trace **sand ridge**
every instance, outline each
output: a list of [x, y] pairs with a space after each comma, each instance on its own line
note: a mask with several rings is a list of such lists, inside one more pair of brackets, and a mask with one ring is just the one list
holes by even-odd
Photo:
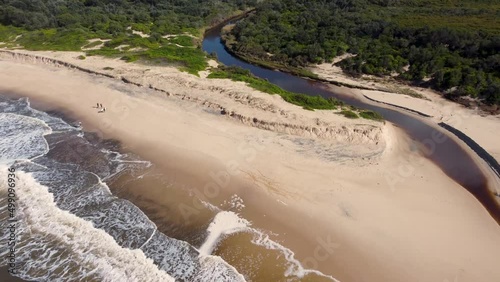
[[384, 141], [382, 130], [383, 125], [379, 122], [367, 120], [350, 120], [329, 111], [304, 111], [299, 107], [285, 102], [277, 95], [269, 95], [255, 90], [240, 82], [224, 83], [228, 80], [210, 79], [199, 79], [191, 75], [180, 72], [174, 68], [134, 64], [129, 64], [117, 59], [113, 60], [109, 59], [103, 60], [99, 57], [89, 57], [84, 60], [78, 59], [80, 52], [58, 52], [0, 51], [0, 57], [36, 64], [44, 64], [83, 69], [93, 73], [123, 80], [129, 83], [146, 87], [163, 92], [168, 96], [173, 96], [218, 110], [223, 114], [247, 125], [273, 131], [301, 136], [307, 136], [333, 140], [343, 143], [366, 145], [381, 152], [383, 151]]
[[[257, 92], [241, 83], [224, 80], [210, 80], [189, 75], [172, 68], [146, 66], [102, 58], [75, 59], [80, 53], [21, 51], [28, 54], [60, 60], [87, 69], [103, 72], [110, 76], [95, 75], [59, 66], [50, 61], [2, 55], [0, 62], [0, 91], [26, 96], [50, 108], [62, 109], [81, 121], [84, 128], [122, 141], [126, 148], [149, 160], [174, 170], [179, 182], [195, 182], [196, 175], [203, 184], [223, 175], [246, 182], [248, 186], [221, 185], [222, 189], [234, 189], [247, 204], [261, 208], [264, 215], [247, 219], [257, 224], [270, 217], [276, 218], [291, 231], [277, 237], [295, 252], [299, 260], [343, 281], [496, 281], [500, 279], [500, 270], [497, 264], [500, 252], [500, 228], [476, 199], [442, 172], [437, 166], [422, 156], [405, 133], [389, 123], [384, 124], [367, 121], [352, 121], [325, 111], [307, 111], [285, 102], [279, 97]], [[347, 131], [330, 137], [306, 130], [289, 133], [277, 127], [278, 123], [320, 128], [330, 126], [337, 128], [345, 127]], [[269, 125], [279, 129], [262, 130], [252, 119], [277, 123]], [[246, 121], [221, 114], [222, 109], [251, 119]], [[108, 107], [106, 114], [98, 114], [94, 107], [97, 101]], [[264, 205], [257, 196], [263, 194], [276, 204]], [[303, 216], [293, 218], [286, 210], [294, 210]], [[307, 239], [297, 243], [294, 234], [298, 234]], [[122, 78], [147, 87], [122, 82]], [[155, 90], [147, 86], [153, 82], [152, 86], [166, 92]], [[191, 176], [183, 178], [181, 171]], [[105, 71], [106, 66], [114, 69]]]

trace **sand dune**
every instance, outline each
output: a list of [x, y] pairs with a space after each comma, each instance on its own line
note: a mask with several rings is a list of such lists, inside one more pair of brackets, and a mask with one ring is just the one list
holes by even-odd
[[[245, 198], [245, 203], [261, 208], [262, 214], [247, 219], [272, 231], [274, 226], [265, 226], [266, 218], [278, 219], [290, 232], [276, 236], [293, 250], [302, 263], [344, 281], [499, 281], [500, 228], [476, 199], [421, 155], [406, 135], [392, 124], [360, 120], [349, 120], [327, 111], [307, 111], [285, 102], [279, 97], [258, 92], [241, 83], [195, 77], [172, 68], [134, 64], [97, 57], [77, 60], [78, 53], [21, 51], [29, 56], [0, 53], [0, 92], [30, 97], [38, 107], [61, 110], [82, 121], [84, 128], [121, 141], [130, 150], [169, 169], [179, 181], [205, 186], [215, 181], [221, 189], [235, 190]], [[110, 76], [89, 74], [52, 61], [57, 60]], [[107, 106], [106, 114], [98, 114], [93, 106], [98, 102]], [[34, 54], [52, 59], [35, 58]], [[276, 205], [268, 205], [270, 199]], [[245, 183], [241, 187], [234, 183]]]

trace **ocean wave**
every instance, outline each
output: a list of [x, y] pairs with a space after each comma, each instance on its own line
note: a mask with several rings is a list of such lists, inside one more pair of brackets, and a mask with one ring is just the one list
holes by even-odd
[[[81, 130], [66, 123], [61, 119], [30, 108], [28, 99], [10, 100], [0, 98], [0, 134], [7, 133], [0, 143], [0, 152], [10, 152], [2, 155], [2, 162], [18, 170], [19, 211], [18, 224], [19, 248], [17, 252], [19, 263], [19, 277], [29, 280], [46, 281], [62, 280], [67, 281], [89, 280], [100, 281], [184, 281], [244, 281], [243, 276], [220, 258], [213, 256], [200, 256], [199, 252], [186, 242], [171, 238], [158, 231], [156, 225], [138, 208], [130, 202], [112, 195], [104, 180], [110, 181], [125, 172], [139, 171], [151, 166], [150, 162], [140, 160], [128, 154], [122, 154], [110, 149], [116, 147], [113, 142], [100, 142], [98, 136], [85, 134]], [[0, 200], [5, 210], [6, 197], [3, 191]], [[7, 252], [6, 245], [1, 245], [0, 253]], [[3, 209], [0, 214], [5, 217], [7, 213]]]
[[48, 151], [48, 145], [43, 136], [51, 132], [51, 128], [43, 121], [38, 119], [25, 116], [8, 113], [0, 113], [0, 136], [3, 136], [0, 139], [0, 163], [6, 164], [13, 161], [15, 159], [31, 159], [46, 154]]
[[204, 255], [211, 255], [218, 242], [223, 236], [231, 234], [237, 232], [242, 232], [247, 230], [250, 223], [233, 212], [225, 211], [220, 211], [214, 218], [207, 229], [208, 236], [203, 244], [199, 249], [199, 252]]
[[[175, 281], [167, 273], [161, 270], [139, 250], [132, 250], [119, 246], [111, 236], [102, 230], [94, 227], [91, 223], [57, 207], [52, 194], [48, 191], [47, 187], [39, 184], [32, 175], [22, 172], [17, 172], [16, 190], [18, 199], [17, 204], [16, 238], [17, 242], [16, 259], [19, 263], [16, 271], [19, 277], [27, 280], [48, 281], [64, 280], [71, 281]], [[2, 225], [0, 236], [1, 242], [7, 242], [9, 234], [6, 230], [8, 215], [6, 211], [7, 203], [7, 181], [5, 173], [0, 175], [0, 214]], [[6, 260], [8, 252], [6, 245], [2, 245], [0, 249], [0, 257]], [[8, 167], [2, 166], [0, 171], [6, 171]], [[1, 265], [7, 265], [6, 261]]]
[[[212, 254], [227, 236], [238, 233], [251, 234], [251, 244], [278, 252], [280, 258], [285, 258], [287, 281], [297, 281], [309, 274], [313, 274], [335, 281], [332, 277], [315, 270], [304, 269], [291, 250], [272, 240], [264, 232], [252, 227], [250, 222], [231, 211], [225, 211], [207, 202], [202, 202], [215, 215], [207, 227], [203, 244], [197, 248], [184, 241], [172, 238], [159, 231], [157, 227], [139, 208], [129, 201], [113, 196], [107, 184], [124, 173], [141, 173], [152, 166], [151, 162], [144, 161], [132, 155], [118, 152], [119, 143], [100, 139], [96, 134], [89, 134], [59, 118], [31, 108], [28, 99], [8, 100], [0, 97], [0, 137], [0, 166], [0, 171], [7, 171], [7, 165], [16, 168], [19, 203], [17, 221], [18, 249], [16, 253], [18, 261], [18, 276], [26, 280], [51, 281], [181, 281], [205, 282], [245, 281], [245, 277], [220, 257]], [[6, 179], [1, 177], [0, 202], [0, 240], [5, 243], [8, 214], [6, 208]], [[235, 211], [241, 211], [245, 206], [242, 199], [234, 195], [224, 205]], [[0, 266], [6, 265], [7, 246], [0, 244]]]
[[[264, 232], [255, 228], [251, 227], [251, 223], [245, 219], [240, 217], [237, 213], [230, 211], [219, 211], [214, 218], [207, 229], [207, 236], [204, 242], [200, 247], [199, 250], [202, 255], [211, 255], [219, 243], [226, 237], [233, 234], [244, 232], [251, 235], [252, 239], [251, 241], [254, 245], [263, 247], [268, 250], [272, 250], [277, 252], [285, 259], [286, 269], [284, 276], [295, 281], [311, 274], [324, 278], [331, 281], [338, 282], [338, 280], [317, 270], [304, 268], [299, 260], [295, 258], [295, 253], [288, 248], [273, 240]], [[239, 205], [243, 205], [241, 198], [238, 202]]]

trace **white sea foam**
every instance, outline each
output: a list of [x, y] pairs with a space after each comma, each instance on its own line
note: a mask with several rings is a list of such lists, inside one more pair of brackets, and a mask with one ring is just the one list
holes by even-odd
[[[34, 180], [31, 175], [21, 172], [17, 172], [16, 190], [18, 198], [17, 204], [18, 222], [16, 259], [20, 261], [19, 276], [25, 279], [41, 281], [54, 281], [63, 277], [67, 281], [79, 281], [96, 279], [100, 281], [175, 281], [165, 272], [160, 270], [139, 250], [132, 250], [120, 247], [110, 235], [99, 229], [94, 228], [91, 223], [58, 208], [55, 203], [52, 195], [48, 191], [47, 187], [41, 185]], [[0, 192], [2, 204], [0, 208], [0, 214], [2, 218], [1, 241], [0, 257], [5, 259], [8, 251], [5, 245], [8, 235], [5, 226], [7, 217], [6, 208], [7, 179], [5, 174], [0, 174]], [[0, 171], [6, 171], [7, 167], [1, 166]]]
[[233, 194], [230, 199], [229, 201], [224, 201], [223, 206], [232, 211], [239, 212], [241, 212], [245, 207], [245, 205], [243, 199], [236, 194]]
[[38, 119], [33, 118], [9, 113], [0, 113], [0, 136], [3, 136], [0, 139], [0, 163], [7, 164], [11, 163], [17, 159], [29, 159], [46, 154], [49, 150], [48, 145], [44, 137], [44, 135], [51, 133], [51, 128], [44, 122]]
[[330, 275], [326, 275], [321, 272], [317, 270], [308, 269], [304, 269], [302, 265], [295, 257], [295, 253], [289, 249], [278, 243], [269, 238], [269, 236], [260, 231], [256, 231], [256, 232], [252, 242], [257, 245], [262, 246], [270, 250], [276, 250], [282, 253], [286, 259], [288, 268], [285, 273], [286, 277], [294, 276], [299, 278], [303, 278], [306, 274], [315, 274], [332, 280], [333, 281], [340, 282]]
[[155, 232], [148, 242], [140, 248], [159, 266], [159, 268], [169, 273], [178, 280], [187, 281], [192, 281], [199, 271], [200, 269], [200, 264], [198, 260], [198, 252], [190, 245], [186, 242], [167, 237], [167, 236], [160, 232]]
[[214, 218], [207, 229], [208, 235], [205, 241], [199, 249], [200, 254], [206, 256], [210, 255], [225, 236], [239, 232], [248, 232], [253, 234], [252, 243], [256, 245], [261, 246], [269, 250], [274, 250], [282, 253], [287, 262], [287, 271], [284, 273], [286, 277], [293, 277], [302, 278], [306, 275], [313, 274], [339, 282], [335, 278], [329, 275], [326, 275], [317, 270], [309, 269], [305, 269], [300, 262], [295, 257], [295, 252], [274, 241], [266, 234], [261, 231], [251, 227], [250, 222], [238, 216], [236, 213], [228, 211], [220, 211]]
[[[32, 174], [19, 173], [18, 189], [23, 191], [19, 193], [18, 250], [18, 259], [22, 260], [21, 277], [28, 280], [51, 281], [57, 280], [140, 281], [174, 281], [171, 276], [180, 281], [208, 282], [245, 281], [244, 277], [233, 267], [219, 257], [210, 255], [225, 236], [239, 232], [250, 232], [255, 235], [252, 243], [281, 252], [287, 260], [288, 268], [286, 276], [300, 278], [311, 273], [337, 280], [318, 271], [304, 269], [292, 251], [273, 241], [261, 231], [251, 228], [249, 222], [230, 211], [223, 211], [208, 203], [203, 203], [210, 209], [218, 212], [207, 230], [208, 236], [198, 251], [186, 242], [167, 237], [156, 230], [156, 225], [149, 220], [146, 215], [131, 203], [114, 197], [100, 177], [110, 179], [130, 165], [149, 167], [152, 163], [128, 158], [125, 154], [103, 149], [110, 162], [109, 172], [99, 175], [79, 169], [78, 165], [58, 163], [43, 156], [48, 152], [49, 147], [44, 136], [56, 132], [76, 132], [76, 137], [83, 138], [82, 130], [72, 127], [61, 119], [30, 108], [28, 99], [0, 103], [0, 164], [10, 164], [17, 160], [16, 166], [21, 170], [32, 172]], [[5, 179], [1, 179], [0, 200], [0, 240], [5, 243], [6, 206]], [[240, 212], [244, 207], [243, 200], [234, 194], [227, 204], [229, 209]], [[5, 260], [7, 251], [4, 245], [0, 245], [0, 256]], [[65, 142], [64, 138], [56, 137], [51, 146], [60, 142]], [[36, 162], [29, 161], [37, 156]], [[133, 251], [127, 248], [140, 248]]]
[[121, 154], [121, 153], [102, 148], [100, 151], [108, 156], [108, 160], [116, 166], [115, 172], [108, 175], [104, 176], [102, 180], [106, 181], [118, 175], [123, 171], [125, 167], [131, 167], [135, 165], [144, 169], [152, 167], [152, 162], [136, 159], [131, 159], [128, 154]]
[[64, 121], [60, 118], [52, 116], [44, 112], [33, 109], [30, 107], [30, 103], [28, 98], [21, 98], [17, 100], [12, 100], [0, 102], [0, 112], [5, 113], [12, 113], [29, 117], [42, 121], [47, 125], [55, 132], [66, 131], [71, 130], [75, 130], [75, 128]]
[[[60, 119], [30, 108], [28, 99], [0, 102], [0, 114], [5, 117], [0, 132], [6, 132], [13, 140], [0, 139], [0, 149], [12, 153], [5, 156], [5, 163], [14, 164], [19, 178], [17, 188], [23, 191], [19, 198], [18, 245], [17, 257], [20, 262], [20, 276], [26, 280], [49, 281], [172, 281], [216, 281], [221, 282], [244, 281], [243, 276], [218, 256], [200, 256], [197, 250], [186, 242], [171, 238], [157, 231], [156, 225], [138, 208], [130, 202], [113, 196], [103, 179], [109, 179], [119, 174], [123, 170], [136, 167], [147, 168], [152, 163], [105, 149], [100, 150], [108, 161], [99, 166], [96, 173], [85, 171], [76, 162], [81, 155], [60, 162], [45, 156], [49, 150], [48, 139], [51, 149], [69, 139], [80, 138], [83, 145], [87, 144], [81, 129], [72, 127]], [[5, 191], [0, 189], [0, 239], [4, 244], [7, 213]], [[6, 246], [0, 244], [0, 266], [5, 265]], [[15, 144], [14, 139], [24, 143]]]
[[201, 266], [200, 271], [197, 275], [192, 281], [195, 282], [220, 282], [224, 281], [231, 282], [246, 282], [245, 277], [237, 271], [234, 267], [230, 265], [219, 256], [211, 256], [201, 255], [199, 258]]
[[210, 224], [207, 229], [208, 235], [205, 241], [199, 249], [200, 254], [205, 255], [211, 255], [214, 249], [221, 238], [226, 235], [247, 230], [250, 223], [233, 212], [223, 211], [218, 213]]

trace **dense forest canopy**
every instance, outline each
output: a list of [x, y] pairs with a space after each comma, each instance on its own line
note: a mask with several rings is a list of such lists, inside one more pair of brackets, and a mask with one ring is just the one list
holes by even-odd
[[123, 31], [127, 25], [134, 23], [143, 24], [156, 23], [151, 27], [157, 32], [173, 32], [181, 28], [199, 28], [216, 22], [238, 9], [243, 10], [256, 5], [256, 0], [0, 0], [0, 23], [4, 25], [12, 25], [28, 29], [84, 27], [96, 31], [102, 31], [110, 33]]
[[363, 74], [380, 75], [397, 75], [401, 79], [419, 83], [423, 83], [445, 92], [451, 97], [467, 96], [476, 97], [490, 104], [500, 104], [500, 0], [458, 0], [452, 1], [426, 0], [269, 0], [259, 4], [255, 13], [251, 16], [237, 23], [228, 36], [228, 41], [232, 41], [230, 48], [241, 55], [262, 60], [271, 60], [287, 67], [303, 67], [312, 63], [331, 62], [334, 57], [347, 53], [356, 55], [338, 63], [345, 72], [355, 75]]

